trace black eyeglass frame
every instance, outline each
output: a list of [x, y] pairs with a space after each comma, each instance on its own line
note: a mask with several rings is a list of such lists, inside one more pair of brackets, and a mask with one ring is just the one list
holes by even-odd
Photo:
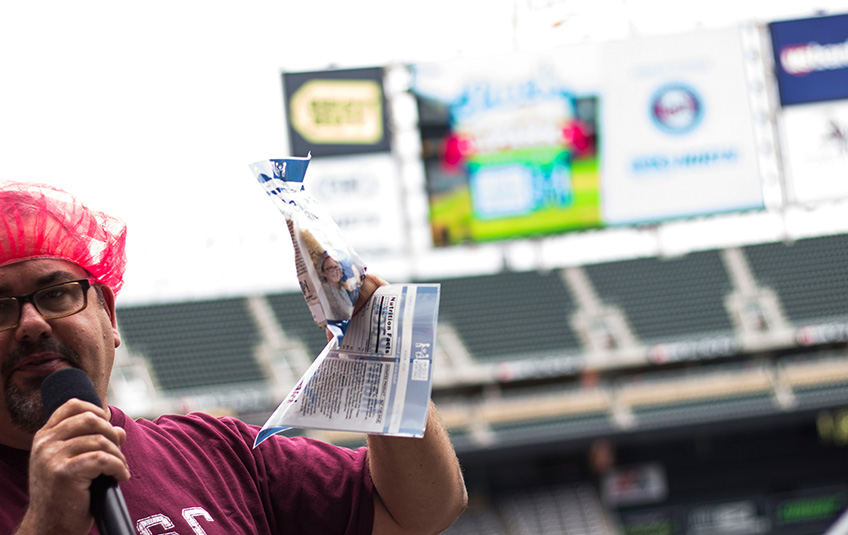
[[[79, 313], [87, 307], [87, 302], [88, 290], [92, 287], [93, 279], [89, 278], [85, 279], [66, 281], [46, 286], [26, 295], [20, 296], [8, 296], [0, 297], [0, 301], [8, 299], [15, 300], [18, 304], [18, 317], [15, 323], [6, 327], [0, 327], [0, 332], [2, 332], [13, 329], [19, 326], [23, 308], [26, 303], [32, 304], [34, 308], [44, 320], [52, 320], [70, 316]], [[83, 291], [83, 299], [82, 306], [78, 309], [72, 312], [55, 315], [45, 316], [39, 308], [35, 300], [36, 295], [50, 289], [69, 284], [79, 284]]]

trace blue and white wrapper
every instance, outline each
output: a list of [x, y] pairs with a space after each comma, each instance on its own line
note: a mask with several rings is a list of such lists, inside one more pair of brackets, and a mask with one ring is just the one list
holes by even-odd
[[439, 284], [404, 284], [380, 287], [351, 320], [344, 338], [338, 346], [331, 341], [265, 424], [255, 440], [254, 448], [274, 434], [296, 427], [344, 431], [393, 436], [423, 437], [426, 425], [429, 401], [432, 390], [432, 369], [440, 293]]
[[304, 184], [305, 173], [312, 155], [302, 158], [273, 159], [254, 163], [250, 167], [260, 184], [285, 217], [294, 247], [296, 268], [300, 286], [313, 318], [318, 326], [327, 328], [336, 336], [343, 337], [359, 295], [362, 282], [365, 277], [366, 267], [356, 252], [347, 244], [338, 226], [317, 201], [308, 194]]

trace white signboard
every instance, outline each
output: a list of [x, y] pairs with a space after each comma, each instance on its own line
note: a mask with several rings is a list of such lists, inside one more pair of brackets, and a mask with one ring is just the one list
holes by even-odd
[[378, 154], [314, 158], [311, 162], [304, 181], [304, 187], [327, 211], [339, 226], [344, 237], [366, 263], [371, 259], [401, 254], [407, 225], [403, 218], [401, 181], [395, 160], [390, 153]]
[[808, 203], [848, 197], [848, 100], [802, 105], [784, 108], [779, 117], [788, 200], [793, 203]]
[[603, 61], [602, 136], [604, 140], [602, 182], [603, 220], [609, 224], [626, 224], [763, 207], [763, 198], [740, 29], [732, 28], [680, 35], [638, 39], [609, 43], [604, 46]]
[[659, 502], [665, 499], [667, 495], [667, 484], [664, 468], [659, 463], [646, 463], [640, 465], [617, 467], [603, 477], [601, 491], [605, 503], [616, 507], [630, 505]]

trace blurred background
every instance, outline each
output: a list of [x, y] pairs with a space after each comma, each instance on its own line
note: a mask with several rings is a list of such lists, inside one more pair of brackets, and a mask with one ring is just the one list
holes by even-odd
[[[661, 0], [514, 0], [405, 3], [371, 0], [363, 2], [149, 2], [142, 4], [37, 2], [0, 6], [0, 179], [43, 181], [59, 186], [128, 223], [129, 268], [118, 306], [122, 337], [109, 400], [136, 417], [200, 410], [262, 424], [327, 342], [298, 290], [288, 229], [247, 168], [257, 160], [312, 154], [306, 187], [331, 213], [371, 271], [395, 282], [437, 282], [443, 285], [432, 388], [466, 472], [472, 505], [449, 534], [822, 534], [848, 506], [848, 216], [848, 2], [721, 2], [687, 6]], [[364, 442], [356, 433], [293, 431], [352, 447]]]

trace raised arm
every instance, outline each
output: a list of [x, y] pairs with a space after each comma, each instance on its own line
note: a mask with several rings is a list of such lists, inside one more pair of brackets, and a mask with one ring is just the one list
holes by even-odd
[[[388, 437], [375, 435], [368, 437], [369, 465], [377, 495], [375, 499], [375, 516], [373, 533], [381, 535], [393, 534], [437, 534], [448, 528], [467, 507], [467, 494], [460, 466], [446, 429], [441, 420], [434, 404], [430, 400], [426, 430], [423, 438]], [[357, 309], [381, 286], [388, 283], [373, 274], [368, 274], [363, 284], [357, 305]]]
[[423, 438], [410, 438], [375, 436], [368, 437], [370, 471], [377, 493], [375, 504], [374, 534], [438, 534], [448, 528], [464, 510], [467, 504], [467, 494], [459, 464], [445, 428], [432, 401], [429, 407], [427, 427]]

